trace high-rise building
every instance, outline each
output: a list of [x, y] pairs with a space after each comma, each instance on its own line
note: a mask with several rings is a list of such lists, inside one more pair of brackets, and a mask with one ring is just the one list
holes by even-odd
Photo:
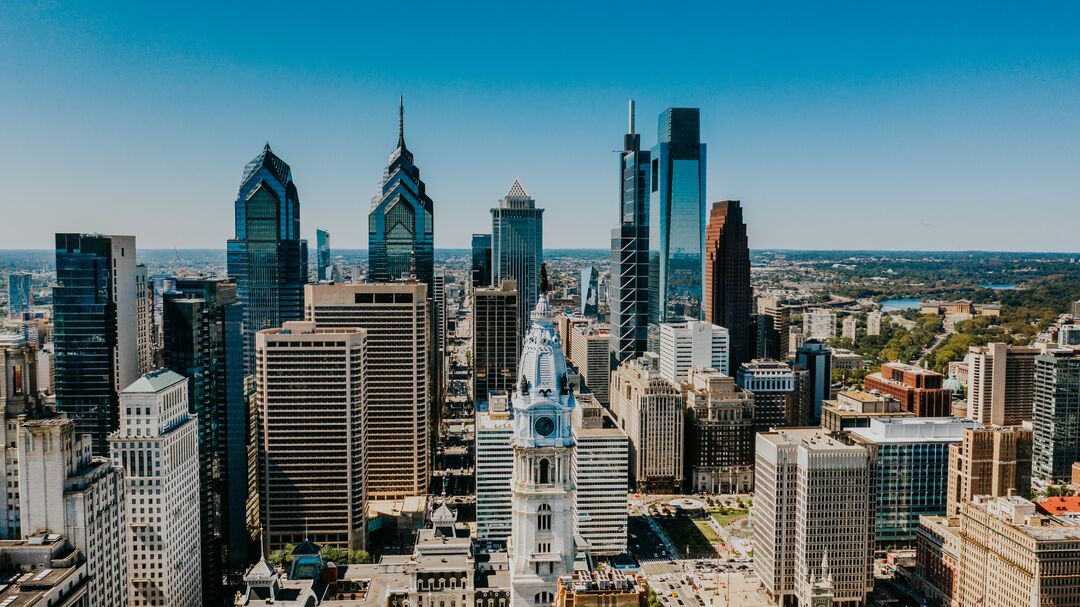
[[841, 323], [842, 326], [841, 331], [841, 337], [845, 339], [856, 340], [857, 324], [857, 318], [854, 316], [846, 316]]
[[535, 200], [529, 196], [519, 181], [515, 179], [505, 197], [500, 199], [498, 207], [491, 209], [492, 219], [492, 285], [498, 285], [508, 278], [516, 281], [519, 297], [519, 310], [518, 333], [522, 338], [530, 325], [529, 314], [540, 294], [540, 267], [543, 261], [543, 210], [536, 207]]
[[754, 443], [755, 428], [754, 417], [754, 395], [736, 385], [735, 380], [714, 369], [695, 368], [689, 371], [688, 379], [680, 385], [685, 405], [686, 479], [690, 491], [726, 494], [735, 493], [748, 493], [753, 490]]
[[155, 327], [154, 304], [155, 295], [152, 281], [149, 280], [146, 266], [142, 264], [137, 264], [135, 273], [136, 291], [136, 324], [137, 372], [141, 375], [149, 372], [159, 367], [158, 361], [159, 355], [156, 337], [157, 332]]
[[982, 496], [977, 501], [965, 504], [960, 515], [960, 552], [958, 605], [990, 607], [1080, 605], [1080, 559], [1075, 558], [1080, 547], [1080, 526], [1060, 519], [1037, 514], [1035, 505], [1021, 496], [992, 497]]
[[841, 390], [835, 394], [835, 399], [828, 399], [822, 402], [820, 428], [835, 432], [845, 432], [858, 428], [869, 428], [873, 420], [887, 420], [913, 418], [914, 414], [902, 409], [899, 401], [887, 395], [854, 390]]
[[754, 424], [756, 431], [764, 431], [777, 427], [804, 424], [800, 412], [800, 394], [797, 388], [796, 373], [789, 365], [778, 361], [766, 359], [756, 359], [739, 366], [736, 377], [737, 385], [750, 392], [754, 401]]
[[1080, 348], [1048, 348], [1035, 358], [1034, 397], [1034, 438], [1032, 460], [1032, 477], [1050, 483], [1064, 483], [1070, 480], [1072, 463], [1080, 460]]
[[868, 427], [851, 429], [849, 435], [853, 443], [867, 448], [874, 460], [876, 540], [880, 548], [914, 545], [920, 516], [937, 516], [945, 514], [947, 503], [947, 476], [950, 445], [961, 444], [965, 429], [977, 427], [977, 422], [949, 417], [872, 419]]
[[573, 351], [573, 340], [576, 329], [589, 327], [593, 322], [593, 319], [574, 314], [560, 313], [555, 315], [555, 322], [560, 339], [560, 344], [565, 355], [569, 358]]
[[[440, 422], [441, 405], [445, 400], [445, 391], [446, 379], [445, 375], [448, 339], [447, 330], [448, 325], [447, 318], [446, 269], [441, 266], [434, 269], [429, 287], [430, 310], [432, 331], [431, 336], [431, 386], [435, 405], [432, 411], [435, 417], [434, 422], [437, 429]], [[437, 431], [431, 436], [434, 440]]]
[[509, 392], [492, 392], [486, 401], [477, 401], [475, 412], [475, 475], [476, 497], [476, 537], [478, 541], [506, 541], [510, 538], [512, 523], [512, 477], [514, 470], [514, 449], [512, 441], [514, 430], [513, 412], [509, 408]]
[[965, 359], [969, 368], [967, 417], [983, 423], [1004, 426], [1020, 425], [1023, 420], [1032, 420], [1035, 370], [1035, 358], [1039, 353], [1039, 348], [1026, 346], [1014, 346], [1002, 343], [992, 343], [985, 346], [971, 346]]
[[898, 362], [887, 362], [882, 364], [879, 372], [871, 373], [864, 378], [864, 390], [869, 391], [877, 391], [898, 400], [905, 411], [911, 412], [920, 417], [941, 417], [949, 415], [952, 396], [949, 391], [943, 388], [944, 378], [942, 374], [916, 366]]
[[362, 549], [365, 544], [366, 516], [365, 482], [366, 418], [365, 395], [369, 356], [366, 331], [359, 328], [330, 328], [296, 320], [278, 328], [259, 331], [256, 343], [256, 379], [261, 425], [261, 467], [260, 490], [264, 551], [281, 548], [288, 543], [298, 544], [306, 540], [351, 549]]
[[1006, 496], [1012, 493], [1025, 494], [1030, 491], [1031, 484], [1033, 432], [1020, 426], [1004, 427], [984, 426], [964, 429], [962, 441], [949, 447], [949, 463], [947, 489], [946, 516], [955, 516], [959, 514], [961, 506], [981, 494], [996, 497]]
[[120, 393], [120, 428], [108, 437], [113, 463], [126, 471], [126, 518], [125, 541], [129, 563], [134, 566], [127, 589], [129, 604], [133, 607], [197, 607], [203, 605], [201, 571], [198, 431], [195, 422], [189, 415], [187, 378], [167, 369], [162, 369], [142, 376]]
[[870, 311], [867, 316], [867, 336], [879, 336], [881, 332], [882, 313], [879, 311]]
[[960, 530], [960, 521], [958, 517], [935, 516], [925, 516], [920, 518], [916, 542], [916, 569], [912, 581], [914, 587], [936, 605], [957, 605], [956, 601], [959, 593]]
[[612, 556], [625, 553], [627, 549], [628, 516], [627, 512], [628, 460], [628, 439], [626, 433], [617, 427], [609, 412], [588, 394], [578, 394], [572, 421], [574, 444], [571, 469], [571, 479], [575, 488], [575, 535], [585, 540], [585, 545], [578, 548], [596, 556]]
[[760, 297], [757, 299], [758, 327], [758, 338], [756, 346], [756, 358], [768, 358], [776, 360], [783, 360], [788, 357], [789, 345], [790, 311], [778, 300], [774, 298]]
[[647, 355], [624, 362], [613, 372], [609, 392], [611, 399], [611, 412], [619, 427], [627, 434], [630, 446], [629, 454], [631, 482], [640, 490], [654, 492], [677, 492], [682, 489], [684, 468], [684, 414], [681, 395], [676, 387], [661, 375], [656, 355]]
[[787, 355], [786, 355], [789, 360], [794, 360], [797, 355], [797, 350], [803, 346], [807, 338], [806, 334], [801, 326], [789, 326], [789, 337]]
[[367, 398], [366, 466], [367, 498], [374, 500], [398, 499], [426, 494], [431, 470], [431, 442], [434, 418], [430, 387], [431, 377], [429, 351], [431, 335], [426, 284], [404, 283], [307, 285], [305, 319], [314, 322], [318, 330], [359, 327], [365, 330], [368, 355], [366, 384]]
[[803, 331], [807, 339], [813, 339], [825, 341], [836, 337], [837, 313], [827, 309], [814, 309], [804, 314], [804, 324]]
[[23, 538], [46, 534], [67, 534], [73, 545], [87, 556], [88, 607], [124, 607], [128, 606], [128, 584], [135, 571], [146, 574], [148, 570], [141, 567], [137, 570], [129, 568], [126, 537], [126, 491], [124, 470], [107, 458], [93, 455], [92, 443], [85, 435], [77, 437], [77, 424], [64, 416], [26, 421], [21, 425], [18, 436], [21, 525]]
[[619, 162], [619, 190], [618, 221], [611, 233], [611, 283], [609, 291], [609, 309], [611, 328], [611, 349], [612, 367], [646, 352], [648, 341], [649, 305], [649, 242], [650, 151], [641, 151], [640, 135], [635, 132], [634, 103], [631, 99], [629, 107], [629, 128], [624, 140]]
[[89, 589], [86, 556], [64, 536], [59, 534], [39, 534], [23, 540], [0, 543], [0, 576], [9, 581], [0, 589], [0, 604], [19, 607], [85, 607], [88, 603]]
[[607, 407], [609, 403], [610, 363], [609, 343], [610, 339], [610, 328], [608, 324], [595, 323], [587, 325], [572, 326], [573, 337], [569, 360], [577, 369], [587, 389], [598, 402]]
[[34, 304], [33, 300], [32, 285], [33, 274], [22, 272], [13, 272], [8, 275], [8, 317], [13, 319], [21, 318], [22, 313], [32, 310]]
[[404, 137], [403, 101], [399, 101], [399, 139], [389, 158], [378, 193], [372, 200], [368, 216], [368, 228], [369, 282], [386, 282], [394, 280], [411, 279], [430, 285], [434, 269], [433, 244], [433, 202], [426, 192], [426, 186], [420, 178], [420, 169], [415, 165], [412, 152], [406, 148]]
[[863, 606], [873, 586], [874, 519], [872, 458], [865, 448], [840, 442], [824, 431], [809, 429], [790, 429], [758, 434], [756, 439], [755, 494], [751, 509], [754, 551], [754, 570], [775, 604], [811, 605], [811, 571], [825, 559], [838, 574], [833, 581], [834, 600], [825, 604], [849, 607]]
[[243, 307], [243, 326], [245, 338], [245, 374], [253, 374], [254, 335], [260, 330], [278, 327], [285, 322], [301, 319], [303, 312], [303, 287], [308, 277], [308, 258], [307, 241], [300, 238], [300, 207], [298, 194], [289, 165], [272, 152], [267, 142], [262, 152], [245, 166], [235, 204], [235, 237], [227, 242], [227, 275], [237, 284], [237, 297]]
[[181, 278], [174, 281], [173, 290], [165, 293], [162, 314], [163, 339], [162, 356], [164, 367], [189, 378], [189, 409], [194, 415], [198, 428], [200, 513], [203, 604], [217, 604], [221, 595], [223, 577], [237, 584], [254, 556], [252, 532], [246, 523], [249, 488], [248, 468], [254, 464], [248, 459], [253, 447], [249, 437], [251, 415], [244, 392], [242, 307], [237, 298], [235, 283], [222, 279]]
[[136, 254], [134, 237], [75, 234], [56, 234], [56, 262], [57, 284], [53, 287], [54, 357], [56, 406], [74, 421], [77, 435], [90, 434], [95, 455], [107, 455], [107, 435], [118, 427], [118, 392], [138, 378], [139, 360], [138, 291], [136, 285]]
[[727, 328], [731, 337], [731, 358], [733, 369], [755, 357], [755, 336], [753, 329], [752, 315], [754, 306], [750, 278], [750, 260], [746, 226], [740, 201], [723, 201], [712, 204], [705, 241], [704, 300], [704, 317], [706, 321]]
[[648, 220], [650, 324], [680, 320], [684, 317], [702, 319], [706, 205], [706, 146], [700, 141], [700, 110], [696, 108], [669, 108], [660, 114], [658, 122], [658, 142], [651, 151], [650, 196]]
[[519, 304], [516, 283], [512, 280], [504, 280], [498, 288], [480, 287], [473, 290], [472, 321], [473, 368], [472, 389], [474, 403], [478, 404], [487, 400], [490, 393], [510, 391], [516, 382], [519, 339], [517, 330]]
[[579, 313], [583, 316], [595, 317], [599, 311], [599, 276], [595, 267], [590, 265], [582, 269], [579, 282]]
[[316, 230], [317, 253], [316, 276], [316, 281], [331, 280], [331, 261], [330, 236], [329, 232], [320, 228]]
[[473, 289], [485, 288], [492, 285], [492, 234], [472, 234], [471, 280]]
[[8, 488], [0, 499], [0, 539], [18, 539], [22, 537], [21, 532], [19, 496], [19, 456], [17, 443], [20, 425], [25, 417], [35, 418], [40, 410], [39, 385], [39, 367], [36, 349], [23, 338], [12, 335], [0, 335], [0, 411], [4, 417], [0, 430], [0, 486]]
[[797, 364], [809, 372], [813, 415], [811, 420], [820, 420], [822, 401], [832, 398], [832, 367], [831, 352], [822, 342], [814, 340], [808, 340], [798, 349], [796, 358]]
[[729, 329], [704, 321], [687, 320], [680, 322], [661, 324], [659, 328], [659, 369], [662, 376], [674, 385], [687, 380], [689, 370], [693, 368], [713, 368], [726, 375], [729, 371], [729, 364], [731, 343]]

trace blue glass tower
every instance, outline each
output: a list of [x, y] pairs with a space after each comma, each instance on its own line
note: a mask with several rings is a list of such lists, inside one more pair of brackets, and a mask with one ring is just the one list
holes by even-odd
[[626, 360], [641, 355], [647, 348], [649, 313], [649, 206], [650, 152], [640, 150], [640, 135], [634, 131], [634, 103], [631, 99], [629, 109], [629, 131], [624, 137], [624, 143], [619, 162], [619, 191], [618, 222], [611, 234], [611, 281], [609, 289], [610, 335], [609, 342], [613, 368]]
[[472, 234], [472, 253], [471, 272], [473, 288], [491, 287], [492, 275], [492, 236], [489, 234]]
[[316, 281], [331, 280], [330, 269], [331, 264], [330, 259], [331, 254], [330, 247], [330, 235], [328, 231], [321, 229], [316, 229], [317, 251], [317, 272]]
[[22, 313], [30, 311], [33, 305], [32, 290], [32, 274], [23, 272], [11, 272], [8, 277], [8, 312], [9, 318], [21, 318]]
[[530, 324], [530, 314], [540, 295], [540, 269], [543, 262], [543, 209], [537, 208], [535, 202], [525, 190], [519, 180], [515, 179], [506, 195], [499, 202], [498, 207], [491, 209], [492, 217], [492, 285], [500, 285], [504, 279], [512, 279], [517, 281], [519, 300], [518, 336], [522, 336]]
[[290, 167], [271, 151], [267, 143], [262, 153], [246, 164], [235, 206], [235, 238], [227, 242], [227, 273], [237, 286], [237, 297], [243, 307], [245, 373], [251, 374], [253, 370], [254, 336], [259, 330], [280, 327], [283, 322], [303, 319], [303, 287], [308, 277], [308, 260], [307, 241], [300, 239], [300, 212], [297, 188], [293, 181]]
[[372, 201], [368, 217], [369, 233], [369, 282], [386, 282], [409, 277], [430, 286], [434, 272], [433, 249], [433, 201], [426, 193], [426, 186], [420, 178], [420, 172], [413, 162], [413, 155], [406, 147], [404, 139], [403, 101], [399, 101], [399, 138], [397, 146], [390, 155], [380, 188], [380, 192]]
[[649, 224], [650, 323], [656, 324], [690, 317], [696, 319], [702, 318], [702, 310], [704, 266], [706, 147], [700, 140], [700, 110], [696, 108], [669, 108], [659, 115], [658, 142], [651, 153]]

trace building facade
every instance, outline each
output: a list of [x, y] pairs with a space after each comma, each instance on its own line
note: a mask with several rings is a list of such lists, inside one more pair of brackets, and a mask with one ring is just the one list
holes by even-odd
[[1047, 348], [1035, 358], [1035, 369], [1033, 403], [1033, 432], [1032, 476], [1038, 480], [1050, 483], [1064, 483], [1070, 480], [1072, 463], [1080, 461], [1080, 348]]
[[869, 392], [875, 390], [899, 401], [903, 409], [921, 417], [939, 417], [948, 416], [952, 398], [950, 392], [943, 388], [944, 375], [916, 366], [898, 362], [886, 362], [881, 365], [879, 372], [871, 373], [864, 378], [864, 389]]
[[1033, 435], [1032, 430], [1019, 426], [1006, 427], [985, 426], [964, 429], [961, 442], [949, 446], [949, 467], [948, 471], [946, 516], [957, 516], [962, 505], [973, 500], [978, 495], [997, 497], [1007, 496], [1012, 493], [1025, 494], [1031, 490]]
[[756, 431], [762, 431], [781, 426], [802, 424], [800, 410], [801, 395], [798, 386], [796, 372], [787, 364], [778, 361], [765, 359], [755, 359], [739, 366], [736, 378], [738, 385], [752, 394], [754, 401], [754, 419]]
[[611, 412], [617, 424], [629, 437], [630, 482], [641, 491], [660, 492], [666, 491], [677, 492], [683, 486], [684, 428], [684, 414], [681, 396], [677, 388], [661, 375], [655, 355], [647, 355], [625, 362], [613, 372], [610, 388]]
[[317, 258], [316, 259], [316, 282], [326, 280], [331, 280], [331, 260], [330, 235], [328, 231], [320, 228], [316, 229]]
[[662, 376], [674, 385], [687, 380], [691, 368], [712, 368], [728, 375], [732, 346], [731, 335], [728, 329], [705, 321], [686, 320], [681, 322], [661, 324], [659, 328], [659, 368]]
[[577, 368], [581, 378], [588, 390], [599, 403], [605, 406], [609, 405], [610, 359], [608, 346], [610, 341], [610, 325], [596, 323], [587, 325], [578, 325], [571, 328], [573, 334], [572, 345], [569, 358], [571, 363]]
[[753, 328], [752, 317], [754, 304], [750, 278], [750, 258], [746, 228], [740, 201], [723, 201], [712, 204], [705, 239], [704, 302], [704, 317], [706, 321], [726, 328], [730, 334], [732, 367], [755, 358], [755, 334]]
[[1014, 346], [1002, 343], [992, 343], [985, 346], [971, 346], [965, 359], [969, 370], [967, 400], [968, 409], [967, 416], [982, 423], [1003, 426], [1013, 426], [1032, 419], [1033, 409], [1035, 358], [1039, 353], [1038, 347]]
[[783, 360], [788, 357], [789, 347], [790, 312], [778, 299], [766, 297], [757, 297], [756, 304], [758, 319], [758, 337], [756, 345], [756, 358], [767, 358], [777, 360]]
[[8, 274], [8, 317], [12, 319], [20, 318], [23, 313], [31, 310], [34, 304], [33, 300], [32, 285], [33, 275], [26, 272], [12, 272]]
[[753, 490], [754, 444], [755, 426], [755, 404], [754, 395], [739, 387], [732, 378], [714, 369], [690, 369], [686, 382], [680, 385], [685, 406], [686, 482], [690, 491], [722, 494], [749, 493]]
[[832, 361], [831, 352], [823, 342], [811, 339], [807, 341], [798, 349], [796, 357], [797, 364], [808, 371], [809, 375], [812, 409], [813, 414], [810, 419], [816, 422], [821, 418], [822, 401], [832, 398]]
[[518, 335], [519, 304], [517, 286], [513, 280], [504, 280], [497, 288], [477, 287], [473, 289], [472, 322], [473, 367], [472, 390], [474, 403], [485, 401], [491, 392], [505, 392], [512, 389], [517, 375], [517, 366], [520, 341]]
[[520, 182], [515, 179], [506, 195], [500, 200], [497, 207], [491, 209], [492, 221], [492, 285], [500, 284], [505, 280], [510, 279], [516, 281], [519, 298], [518, 334], [523, 338], [530, 325], [530, 312], [540, 293], [540, 267], [543, 262], [543, 209], [537, 208], [535, 200], [530, 197]]

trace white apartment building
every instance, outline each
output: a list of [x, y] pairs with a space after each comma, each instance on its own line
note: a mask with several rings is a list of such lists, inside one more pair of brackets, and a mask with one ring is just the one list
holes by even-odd
[[814, 339], [825, 341], [836, 337], [837, 316], [836, 312], [826, 309], [819, 308], [810, 311], [804, 314], [804, 333], [807, 339]]
[[170, 370], [162, 369], [142, 376], [120, 393], [120, 428], [109, 436], [110, 452], [115, 465], [124, 468], [127, 486], [125, 540], [130, 571], [127, 592], [130, 607], [199, 607], [202, 600], [197, 422], [189, 414], [188, 379]]
[[478, 408], [475, 415], [476, 536], [478, 541], [505, 541], [509, 539], [511, 530], [511, 480], [513, 469], [513, 449], [512, 445], [513, 425], [506, 392], [492, 393], [486, 409]]
[[575, 442], [572, 458], [571, 478], [576, 488], [575, 505], [575, 533], [588, 544], [581, 548], [595, 555], [617, 555], [626, 552], [628, 520], [627, 506], [628, 468], [628, 440], [626, 434], [618, 428], [608, 412], [589, 394], [578, 394], [572, 421], [572, 431]]
[[882, 313], [879, 311], [873, 311], [868, 313], [867, 318], [867, 336], [877, 336], [881, 334]]
[[681, 491], [684, 476], [683, 461], [684, 414], [680, 392], [658, 369], [656, 354], [647, 355], [626, 361], [613, 373], [611, 385], [611, 411], [617, 425], [627, 434], [630, 446], [630, 472], [632, 483], [641, 491]]
[[659, 369], [661, 376], [675, 385], [687, 380], [687, 374], [691, 368], [713, 368], [729, 375], [729, 358], [730, 338], [728, 329], [704, 321], [690, 320], [682, 322], [661, 324], [659, 334]]
[[855, 316], [846, 316], [842, 322], [842, 331], [841, 336], [844, 338], [853, 340], [856, 338], [857, 326], [857, 320]]

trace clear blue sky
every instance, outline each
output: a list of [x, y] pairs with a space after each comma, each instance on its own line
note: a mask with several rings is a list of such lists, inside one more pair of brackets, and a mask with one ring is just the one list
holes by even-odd
[[655, 143], [657, 114], [667, 106], [699, 106], [708, 153], [708, 200], [742, 199], [754, 248], [828, 248], [1080, 250], [1080, 4], [1072, 2], [969, 3], [821, 2], [723, 4], [538, 2], [190, 3], [0, 2], [0, 248], [49, 248], [55, 231], [134, 233], [141, 247], [223, 247], [232, 230], [232, 206], [243, 166], [267, 141], [292, 167], [300, 191], [303, 233], [313, 241], [316, 225], [330, 229], [335, 247], [366, 247], [366, 213], [396, 136], [397, 94], [406, 95], [406, 137], [436, 205], [436, 247], [466, 247], [471, 233], [490, 230], [489, 209], [518, 176], [545, 211], [546, 247], [606, 247], [617, 210], [616, 154], [626, 127], [626, 101], [634, 96], [644, 145]]

